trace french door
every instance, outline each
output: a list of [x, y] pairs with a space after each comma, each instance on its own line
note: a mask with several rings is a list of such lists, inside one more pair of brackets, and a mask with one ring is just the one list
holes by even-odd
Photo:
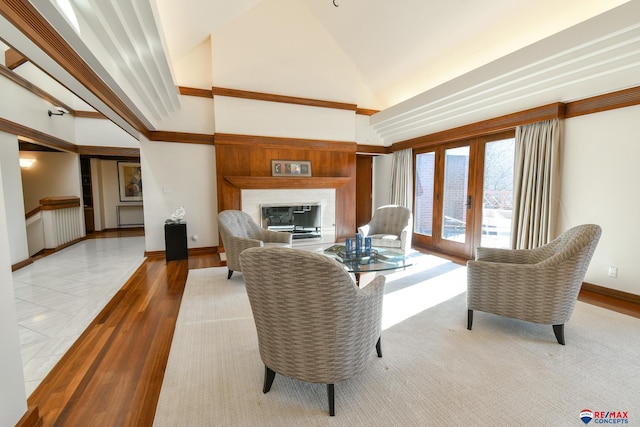
[[439, 145], [415, 151], [415, 157], [414, 244], [464, 258], [472, 258], [475, 247], [481, 245], [507, 248], [510, 234], [510, 206], [513, 178], [513, 131], [489, 136]]

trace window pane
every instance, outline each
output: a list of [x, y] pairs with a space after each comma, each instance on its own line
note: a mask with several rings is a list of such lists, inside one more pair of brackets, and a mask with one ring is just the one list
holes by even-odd
[[486, 247], [509, 248], [511, 231], [514, 163], [514, 138], [487, 143], [485, 147], [482, 229], [481, 245]]
[[414, 232], [428, 236], [432, 236], [433, 216], [434, 180], [435, 164], [435, 152], [420, 154], [416, 155], [416, 174], [415, 197], [415, 205]]
[[466, 230], [467, 194], [468, 185], [469, 159], [469, 146], [445, 150], [444, 188], [443, 199], [443, 215], [442, 238], [459, 242], [465, 242]]

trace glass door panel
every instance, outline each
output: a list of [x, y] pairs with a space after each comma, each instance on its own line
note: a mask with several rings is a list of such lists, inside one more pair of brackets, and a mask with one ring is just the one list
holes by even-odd
[[426, 152], [428, 153], [417, 154], [416, 159], [415, 174], [416, 178], [415, 189], [415, 196], [414, 233], [429, 236], [433, 235], [434, 190], [435, 176], [435, 152]]
[[481, 246], [500, 248], [510, 248], [512, 215], [513, 180], [515, 139], [511, 138], [502, 140], [487, 142], [485, 146], [483, 188]]
[[469, 202], [468, 195], [469, 163], [470, 149], [469, 145], [460, 147], [452, 148], [444, 150], [444, 172], [442, 218], [442, 239], [461, 243], [465, 243], [467, 232], [467, 211]]

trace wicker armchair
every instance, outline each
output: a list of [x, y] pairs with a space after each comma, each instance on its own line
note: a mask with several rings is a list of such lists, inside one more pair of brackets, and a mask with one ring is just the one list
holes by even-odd
[[564, 325], [569, 319], [573, 310], [585, 275], [601, 234], [601, 226], [587, 224], [572, 228], [548, 244], [531, 250], [512, 250], [485, 248], [481, 247], [477, 248], [476, 260], [467, 261], [467, 297], [468, 315], [467, 328], [471, 331], [473, 320], [473, 310], [478, 310], [503, 316], [538, 323], [552, 325], [558, 343], [565, 345]]
[[273, 247], [261, 249], [248, 249], [239, 256], [257, 331], [260, 355], [265, 367], [263, 393], [270, 391], [276, 373], [302, 381], [327, 384], [329, 415], [335, 415], [334, 394], [334, 383], [350, 378], [365, 368], [375, 345], [378, 357], [382, 357], [380, 345], [382, 306], [385, 278], [379, 275], [364, 288], [358, 288], [343, 266], [336, 261], [323, 255], [303, 250]]
[[218, 224], [224, 247], [227, 260], [228, 272], [228, 279], [230, 279], [234, 271], [242, 271], [240, 263], [238, 258], [241, 252], [247, 248], [268, 246], [291, 246], [292, 242], [292, 234], [284, 232], [277, 232], [264, 229], [257, 224], [247, 213], [237, 210], [226, 210], [219, 213], [218, 218]]
[[395, 248], [407, 253], [411, 247], [412, 229], [412, 215], [411, 210], [403, 206], [397, 205], [386, 205], [376, 209], [369, 223], [358, 228], [358, 232], [365, 237], [371, 237], [373, 247], [380, 247]]

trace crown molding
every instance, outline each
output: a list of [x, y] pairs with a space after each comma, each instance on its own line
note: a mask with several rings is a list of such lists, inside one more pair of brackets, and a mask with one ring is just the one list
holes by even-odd
[[186, 143], [195, 144], [214, 145], [214, 135], [183, 132], [163, 131], [150, 131], [148, 138], [150, 141], [161, 142], [169, 142]]
[[282, 95], [257, 92], [226, 88], [214, 87], [210, 90], [198, 88], [179, 86], [179, 91], [181, 95], [212, 98], [216, 95], [264, 101], [286, 103], [293, 104], [345, 110], [352, 111], [359, 115], [364, 115], [371, 116], [379, 112], [380, 110], [361, 108], [354, 104], [305, 98], [294, 97]]
[[8, 69], [12, 70], [18, 67], [28, 61], [26, 57], [25, 57], [19, 52], [12, 48], [10, 48], [5, 51], [5, 63]]
[[22, 141], [43, 145], [54, 149], [73, 153], [77, 153], [77, 146], [59, 138], [46, 134], [42, 132], [14, 122], [5, 119], [0, 117], [0, 131], [15, 135]]
[[213, 98], [213, 91], [209, 89], [191, 88], [193, 87], [178, 86], [179, 92], [182, 95], [200, 97], [209, 98]]
[[80, 118], [101, 119], [106, 119], [108, 118], [101, 113], [96, 111], [88, 111], [76, 110], [74, 114], [76, 117]]
[[357, 154], [362, 155], [371, 155], [375, 156], [376, 155], [387, 154], [391, 153], [390, 147], [381, 146], [375, 145], [368, 145], [358, 144], [356, 150]]
[[89, 146], [84, 146], [80, 145], [82, 146], [77, 146], [78, 150], [78, 154], [82, 155], [100, 157], [115, 157], [138, 158], [140, 157], [140, 148], [109, 147]]
[[640, 86], [630, 88], [605, 94], [567, 103], [565, 117], [568, 118], [620, 108], [636, 105], [640, 105]]
[[391, 146], [392, 152], [410, 148], [415, 149], [434, 145], [436, 144], [485, 135], [513, 128], [517, 126], [556, 118], [561, 119], [565, 117], [565, 103], [553, 103], [547, 105], [474, 123], [396, 143]]
[[242, 90], [216, 87], [212, 87], [213, 96], [221, 96], [232, 97], [256, 100], [274, 102], [302, 105], [326, 108], [339, 109], [343, 110], [356, 111], [358, 105], [346, 103], [305, 98], [280, 95]]
[[306, 149], [331, 151], [334, 152], [355, 152], [357, 147], [356, 142], [342, 141], [320, 140], [310, 139], [275, 137], [235, 134], [215, 133], [215, 145], [243, 145], [260, 146], [268, 148], [288, 149], [286, 148], [297, 149], [303, 147]]
[[360, 108], [358, 107], [356, 110], [356, 114], [360, 115], [364, 115], [371, 116], [381, 111], [379, 110], [370, 109]]
[[68, 111], [71, 115], [75, 115], [76, 111], [72, 108], [52, 95], [41, 89], [18, 74], [12, 71], [10, 68], [0, 64], [0, 74], [16, 84], [38, 96], [53, 105], [63, 108]]

